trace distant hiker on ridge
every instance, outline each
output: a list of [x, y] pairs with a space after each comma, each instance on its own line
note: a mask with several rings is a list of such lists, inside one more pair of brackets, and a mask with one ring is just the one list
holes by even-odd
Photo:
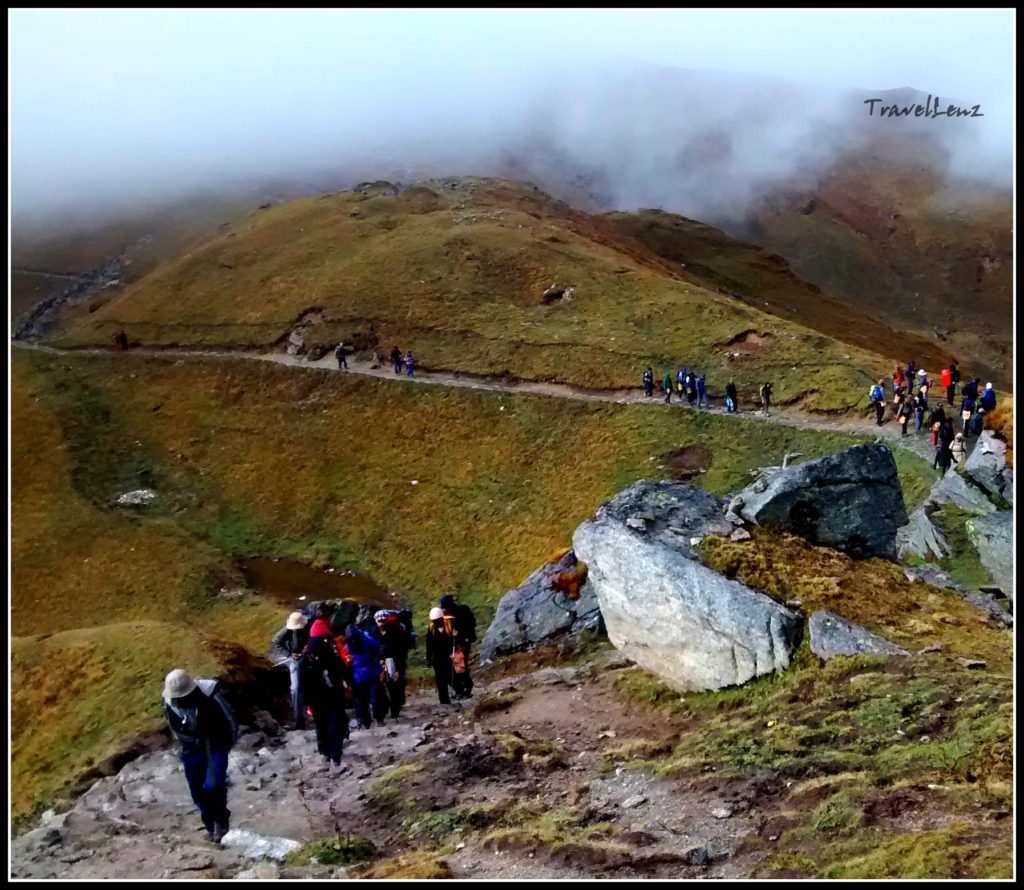
[[882, 426], [884, 422], [884, 412], [885, 408], [884, 391], [884, 381], [880, 379], [872, 388], [870, 392], [870, 399], [875, 412], [876, 426]]
[[396, 374], [401, 374], [402, 364], [402, 354], [400, 350], [397, 346], [394, 346], [390, 354], [391, 359], [395, 375]]
[[343, 342], [338, 344], [335, 350], [335, 354], [338, 364], [338, 368], [347, 370], [348, 368], [346, 357], [346, 350]]
[[221, 695], [218, 681], [204, 678], [193, 679], [184, 669], [174, 669], [166, 676], [163, 693], [163, 711], [169, 726], [181, 747], [181, 757], [186, 780], [193, 800], [197, 806], [209, 840], [219, 843], [229, 830], [230, 812], [227, 808], [227, 772], [229, 751], [238, 738], [238, 729], [233, 712]]
[[759, 390], [759, 395], [762, 407], [762, 413], [766, 416], [770, 416], [769, 412], [772, 392], [772, 385], [770, 381], [767, 381], [762, 384]]
[[696, 379], [697, 407], [700, 408], [705, 407], [710, 408], [710, 404], [707, 396], [705, 375], [701, 374]]
[[408, 378], [414, 376], [414, 358], [411, 351], [407, 351], [404, 358], [404, 362]]
[[734, 382], [729, 382], [725, 388], [725, 398], [726, 408], [728, 413], [733, 413], [738, 410], [737, 401], [737, 389]]
[[670, 370], [666, 370], [662, 382], [662, 386], [665, 393], [665, 401], [668, 405], [671, 403], [672, 389], [672, 375]]
[[647, 367], [642, 376], [643, 387], [645, 392], [645, 396], [649, 398], [653, 395], [654, 385], [654, 379], [653, 370], [651, 367]]

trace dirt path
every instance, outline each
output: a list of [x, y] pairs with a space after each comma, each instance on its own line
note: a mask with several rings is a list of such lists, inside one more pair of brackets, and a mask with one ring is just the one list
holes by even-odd
[[[757, 839], [763, 819], [778, 809], [778, 801], [742, 781], [710, 782], [703, 776], [660, 778], [624, 765], [623, 745], [657, 737], [672, 738], [673, 727], [636, 705], [624, 703], [613, 691], [614, 676], [629, 665], [612, 649], [578, 667], [550, 668], [476, 685], [475, 702], [502, 692], [512, 707], [441, 706], [432, 692], [413, 695], [399, 720], [368, 730], [354, 730], [338, 776], [319, 763], [313, 732], [282, 732], [266, 723], [242, 736], [231, 755], [229, 770], [232, 829], [221, 847], [205, 840], [175, 753], [170, 747], [139, 758], [89, 789], [65, 815], [46, 814], [40, 826], [12, 840], [11, 859], [13, 877], [87, 879], [128, 878], [247, 877], [258, 863], [262, 877], [328, 878], [361, 876], [363, 868], [280, 863], [282, 853], [310, 840], [349, 833], [370, 839], [379, 851], [368, 867], [380, 868], [400, 857], [421, 857], [456, 878], [747, 877], [769, 849]], [[264, 853], [281, 864], [260, 860]]]
[[[273, 352], [203, 350], [199, 349], [150, 349], [137, 348], [116, 355], [125, 358], [163, 358], [186, 359], [196, 358], [269, 362], [299, 369], [311, 369], [378, 378], [400, 385], [433, 385], [512, 394], [524, 393], [578, 401], [646, 405], [655, 410], [705, 411], [714, 415], [727, 416], [724, 406], [698, 410], [675, 400], [669, 407], [658, 395], [648, 398], [633, 389], [591, 390], [565, 384], [509, 380], [457, 372], [417, 370], [414, 377], [395, 374], [389, 366], [374, 367], [368, 362], [349, 357], [347, 370], [339, 369], [332, 352], [313, 362], [302, 356]], [[871, 419], [848, 416], [825, 417], [790, 407], [773, 407], [770, 416], [748, 410], [732, 415], [738, 422], [769, 423], [797, 428], [835, 432], [872, 438], [905, 449], [930, 462], [935, 455], [928, 433], [901, 435], [899, 426], [890, 419], [880, 428]], [[78, 355], [114, 355], [111, 349], [61, 349], [14, 340], [13, 347], [69, 356]]]

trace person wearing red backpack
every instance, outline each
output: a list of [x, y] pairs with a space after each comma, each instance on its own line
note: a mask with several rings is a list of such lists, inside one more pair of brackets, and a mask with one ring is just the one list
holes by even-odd
[[300, 661], [301, 682], [305, 698], [312, 710], [316, 730], [317, 746], [325, 764], [333, 763], [339, 769], [344, 740], [349, 735], [345, 706], [345, 685], [352, 685], [352, 676], [335, 645], [326, 621], [318, 619], [311, 628], [309, 641]]
[[453, 642], [453, 671], [452, 684], [456, 699], [464, 699], [472, 696], [473, 682], [470, 671], [470, 655], [472, 643], [476, 641], [476, 624], [474, 615], [468, 606], [457, 603], [453, 595], [448, 594], [441, 597], [440, 604], [446, 619], [451, 618]]
[[444, 612], [440, 607], [433, 607], [429, 614], [429, 624], [426, 635], [425, 652], [427, 665], [433, 669], [439, 702], [446, 705], [451, 703], [449, 688], [451, 684], [453, 661], [453, 628], [451, 618], [446, 619]]
[[405, 702], [407, 663], [408, 652], [412, 645], [412, 629], [405, 624], [400, 613], [394, 610], [379, 610], [373, 615], [382, 645], [385, 664], [385, 675], [391, 718], [397, 719]]

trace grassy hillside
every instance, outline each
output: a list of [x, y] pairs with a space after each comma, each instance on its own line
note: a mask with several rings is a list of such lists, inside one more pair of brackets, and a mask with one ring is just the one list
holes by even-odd
[[[240, 580], [233, 563], [239, 556], [280, 555], [366, 571], [422, 610], [447, 589], [474, 604], [485, 627], [502, 592], [522, 581], [552, 550], [569, 543], [573, 529], [609, 496], [638, 478], [668, 478], [670, 451], [693, 444], [712, 454], [708, 471], [696, 481], [720, 495], [745, 483], [750, 467], [777, 462], [789, 450], [817, 456], [854, 441], [848, 437], [724, 418], [629, 406], [423, 387], [252, 363], [212, 360], [178, 365], [172, 359], [120, 364], [116, 356], [67, 358], [19, 351], [14, 354], [12, 389], [12, 627], [15, 645], [15, 809], [19, 813], [52, 795], [89, 763], [98, 762], [158, 718], [159, 677], [173, 665], [213, 670], [206, 641], [228, 640], [261, 654], [282, 618], [280, 609], [252, 594], [234, 600], [217, 594]], [[910, 507], [922, 500], [933, 476], [924, 462], [899, 451], [901, 477]], [[44, 665], [68, 665], [58, 673], [79, 672], [97, 682], [65, 687], [37, 682]], [[117, 494], [144, 485], [155, 488], [160, 498], [147, 508], [116, 507]], [[124, 663], [110, 655], [122, 647], [133, 651]]]
[[[603, 218], [589, 216], [526, 186], [489, 178], [434, 181], [393, 194], [389, 186], [321, 196], [258, 211], [186, 254], [164, 264], [122, 294], [70, 316], [53, 341], [58, 345], [109, 344], [111, 335], [123, 327], [134, 343], [264, 347], [280, 342], [301, 318], [307, 318], [306, 345], [333, 345], [344, 335], [366, 349], [411, 348], [424, 366], [600, 386], [637, 385], [642, 367], [688, 366], [706, 371], [712, 392], [721, 393], [729, 377], [749, 392], [770, 377], [780, 403], [800, 400], [813, 410], [843, 410], [862, 405], [870, 380], [889, 369], [889, 358], [847, 345], [682, 278], [677, 268]], [[545, 304], [544, 294], [551, 284], [574, 288], [571, 299]]]

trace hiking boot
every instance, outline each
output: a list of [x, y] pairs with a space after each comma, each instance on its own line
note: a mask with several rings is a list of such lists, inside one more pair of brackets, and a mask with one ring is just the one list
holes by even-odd
[[220, 844], [229, 830], [227, 823], [216, 823], [210, 839], [215, 843]]

